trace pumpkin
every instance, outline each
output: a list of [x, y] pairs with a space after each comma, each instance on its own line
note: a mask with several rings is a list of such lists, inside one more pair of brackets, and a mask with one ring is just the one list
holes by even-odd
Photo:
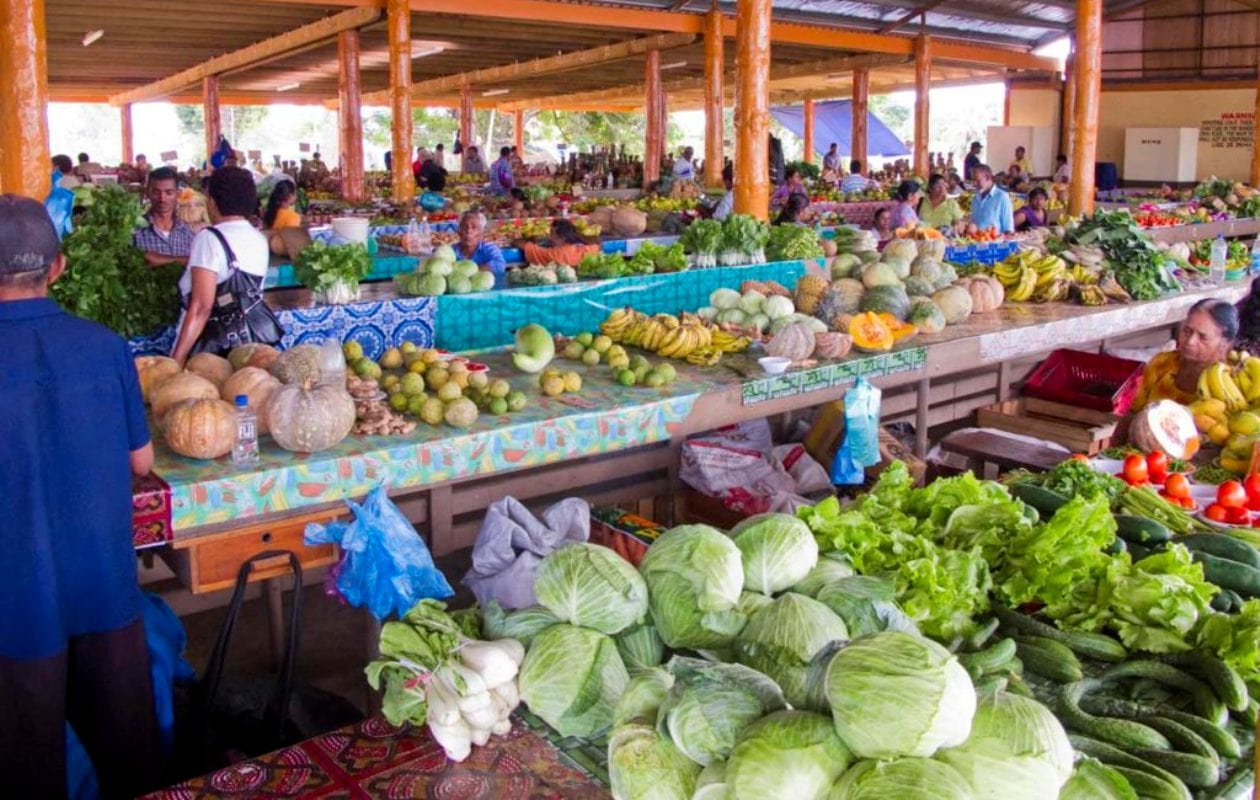
[[224, 384], [221, 390], [222, 400], [233, 404], [238, 395], [248, 396], [248, 406], [257, 415], [257, 431], [259, 435], [266, 434], [269, 429], [266, 410], [268, 401], [272, 393], [282, 385], [280, 381], [265, 370], [257, 367], [247, 366], [234, 373]]
[[167, 357], [159, 356], [142, 356], [134, 359], [144, 403], [150, 404], [157, 388], [168, 379], [180, 373], [181, 369], [177, 362]]
[[907, 269], [918, 255], [918, 245], [913, 239], [902, 239], [891, 240], [885, 246], [881, 257], [883, 261], [900, 260], [905, 262]]
[[888, 313], [900, 320], [904, 320], [910, 311], [910, 300], [905, 290], [900, 287], [889, 287], [878, 287], [868, 290], [863, 297], [859, 306], [859, 311], [868, 311]]
[[771, 356], [784, 357], [794, 362], [805, 360], [811, 356], [815, 348], [815, 333], [806, 323], [795, 323], [784, 328], [774, 336], [766, 347], [766, 352]]
[[956, 270], [952, 264], [942, 262], [940, 275], [938, 279], [935, 283], [936, 288], [940, 289], [955, 284], [958, 280], [958, 276]]
[[829, 266], [830, 276], [834, 280], [851, 277], [861, 267], [863, 263], [860, 257], [853, 253], [842, 253], [831, 259]]
[[187, 371], [199, 375], [214, 384], [217, 388], [221, 387], [233, 372], [233, 367], [227, 359], [211, 353], [198, 353], [187, 360], [185, 367]]
[[865, 290], [859, 281], [851, 279], [841, 279], [833, 283], [831, 287], [818, 302], [812, 315], [833, 330], [846, 330], [837, 322], [840, 317], [849, 315], [857, 311]]
[[923, 297], [931, 295], [936, 289], [932, 282], [923, 277], [912, 275], [905, 282], [904, 287], [908, 295], [915, 297]]
[[605, 205], [594, 209], [587, 216], [587, 222], [592, 225], [598, 226], [605, 230], [610, 230], [612, 221], [613, 207]]
[[918, 329], [915, 325], [907, 323], [887, 313], [879, 313], [878, 315], [881, 320], [889, 330], [892, 335], [895, 344], [899, 344], [913, 338], [918, 333]]
[[281, 353], [269, 368], [270, 372], [284, 384], [313, 384], [319, 382], [321, 370], [321, 352], [318, 345], [298, 345]]
[[894, 343], [893, 334], [879, 315], [873, 312], [864, 312], [854, 316], [849, 322], [849, 334], [855, 347], [860, 350], [868, 352], [884, 352], [890, 350]]
[[648, 217], [645, 213], [627, 205], [617, 206], [611, 215], [611, 225], [613, 232], [619, 235], [628, 237], [641, 235], [647, 229]]
[[912, 301], [910, 313], [907, 318], [908, 322], [914, 325], [921, 331], [927, 334], [936, 334], [942, 332], [946, 325], [943, 313], [929, 297], [919, 297]]
[[217, 398], [183, 400], [171, 408], [165, 420], [165, 436], [167, 444], [174, 452], [186, 457], [200, 459], [213, 459], [223, 456], [232, 450], [236, 433], [236, 414], [232, 405]]
[[884, 262], [874, 262], [863, 267], [861, 271], [861, 281], [866, 289], [871, 289], [882, 286], [901, 286], [901, 279], [893, 266]]
[[965, 321], [970, 315], [972, 311], [972, 300], [968, 290], [960, 286], [951, 286], [938, 290], [931, 298], [941, 310], [947, 324], [958, 324]]
[[356, 411], [354, 401], [342, 386], [325, 385], [313, 387], [308, 383], [283, 385], [272, 393], [267, 406], [267, 414], [271, 437], [285, 450], [308, 453], [328, 449], [342, 441], [349, 433], [355, 421]]
[[968, 291], [972, 301], [972, 313], [985, 313], [995, 310], [1001, 306], [1004, 300], [1004, 289], [1001, 283], [995, 278], [991, 276], [975, 276], [964, 280], [959, 284]]
[[934, 229], [926, 229], [935, 235], [928, 235], [925, 239], [918, 242], [918, 250], [921, 256], [928, 256], [939, 261], [944, 259], [947, 245], [946, 240]]
[[1192, 415], [1187, 408], [1171, 400], [1160, 400], [1145, 407], [1135, 415], [1130, 425], [1129, 433], [1130, 443], [1146, 452], [1163, 451], [1169, 458], [1189, 459], [1199, 450], [1200, 440]]
[[201, 399], [220, 399], [220, 391], [212, 382], [197, 374], [185, 371], [173, 376], [161, 384], [154, 394], [151, 405], [154, 418], [161, 424], [167, 412], [175, 405], [186, 400]]
[[848, 334], [836, 332], [815, 333], [815, 342], [814, 357], [824, 359], [840, 359], [847, 355], [851, 349], [853, 343], [852, 339]]
[[924, 280], [930, 285], [934, 286], [941, 280], [943, 269], [942, 265], [939, 261], [929, 258], [919, 257], [911, 266], [911, 276], [920, 278]]
[[256, 367], [264, 369], [268, 369], [280, 355], [279, 351], [270, 345], [254, 343], [250, 343], [233, 348], [228, 354], [227, 358], [233, 369], [239, 370], [245, 367]]

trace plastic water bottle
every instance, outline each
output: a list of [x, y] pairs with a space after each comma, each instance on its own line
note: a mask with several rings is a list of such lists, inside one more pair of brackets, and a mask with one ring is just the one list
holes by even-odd
[[259, 459], [257, 436], [257, 417], [248, 405], [248, 396], [238, 394], [235, 398], [237, 430], [232, 452], [232, 459], [235, 466], [249, 466], [257, 463]]
[[1249, 271], [1250, 275], [1255, 276], [1260, 275], [1260, 236], [1257, 236], [1253, 243], [1250, 254], [1250, 260]]
[[1210, 278], [1212, 282], [1219, 284], [1224, 282], [1225, 278], [1226, 264], [1228, 247], [1223, 235], [1218, 235], [1211, 246], [1210, 265]]

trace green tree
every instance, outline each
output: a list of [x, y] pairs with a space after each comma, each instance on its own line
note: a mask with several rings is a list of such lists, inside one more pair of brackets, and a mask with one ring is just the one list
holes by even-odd
[[[266, 106], [250, 106], [229, 105], [220, 107], [220, 120], [221, 132], [236, 149], [251, 149], [246, 146], [250, 138], [260, 132], [267, 125], [270, 109]], [[192, 154], [194, 161], [205, 159], [204, 132], [205, 128], [203, 107], [196, 105], [175, 105], [174, 110], [179, 123], [180, 133], [194, 141], [202, 142], [201, 146], [195, 148]]]
[[869, 110], [900, 139], [906, 140], [912, 137], [912, 109], [889, 95], [876, 95], [869, 98]]

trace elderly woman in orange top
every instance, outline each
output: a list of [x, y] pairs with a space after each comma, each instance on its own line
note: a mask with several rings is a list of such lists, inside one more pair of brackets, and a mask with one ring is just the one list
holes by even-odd
[[1132, 411], [1137, 411], [1158, 400], [1169, 399], [1186, 405], [1196, 398], [1198, 378], [1204, 370], [1213, 363], [1226, 360], [1239, 331], [1239, 317], [1236, 307], [1223, 300], [1209, 298], [1199, 301], [1191, 307], [1178, 332], [1176, 350], [1158, 353], [1146, 366], [1138, 394], [1132, 405]]
[[572, 222], [566, 219], [555, 219], [552, 224], [547, 247], [530, 242], [521, 242], [520, 247], [527, 263], [533, 265], [559, 264], [573, 266], [577, 266], [585, 256], [599, 253], [601, 249], [599, 245], [586, 243]]

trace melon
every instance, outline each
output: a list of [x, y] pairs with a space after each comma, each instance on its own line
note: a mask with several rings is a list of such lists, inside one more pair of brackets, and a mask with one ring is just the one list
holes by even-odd
[[929, 297], [917, 297], [912, 300], [910, 312], [906, 321], [912, 324], [925, 334], [936, 334], [944, 330], [946, 323], [944, 316], [939, 307]]
[[1170, 458], [1189, 459], [1198, 451], [1200, 444], [1199, 435], [1192, 415], [1187, 408], [1171, 400], [1160, 400], [1145, 407], [1134, 416], [1129, 429], [1130, 442], [1145, 452], [1162, 451]]
[[965, 288], [958, 286], [949, 286], [939, 290], [932, 295], [932, 300], [942, 312], [947, 324], [958, 324], [965, 321], [972, 313], [972, 299], [970, 294]]
[[889, 286], [880, 286], [868, 290], [864, 295], [859, 305], [859, 311], [866, 312], [887, 313], [899, 320], [905, 320], [910, 310], [910, 301], [906, 291], [899, 287]]
[[861, 280], [864, 286], [869, 289], [881, 286], [900, 286], [901, 280], [893, 266], [884, 262], [870, 263], [861, 269]]

